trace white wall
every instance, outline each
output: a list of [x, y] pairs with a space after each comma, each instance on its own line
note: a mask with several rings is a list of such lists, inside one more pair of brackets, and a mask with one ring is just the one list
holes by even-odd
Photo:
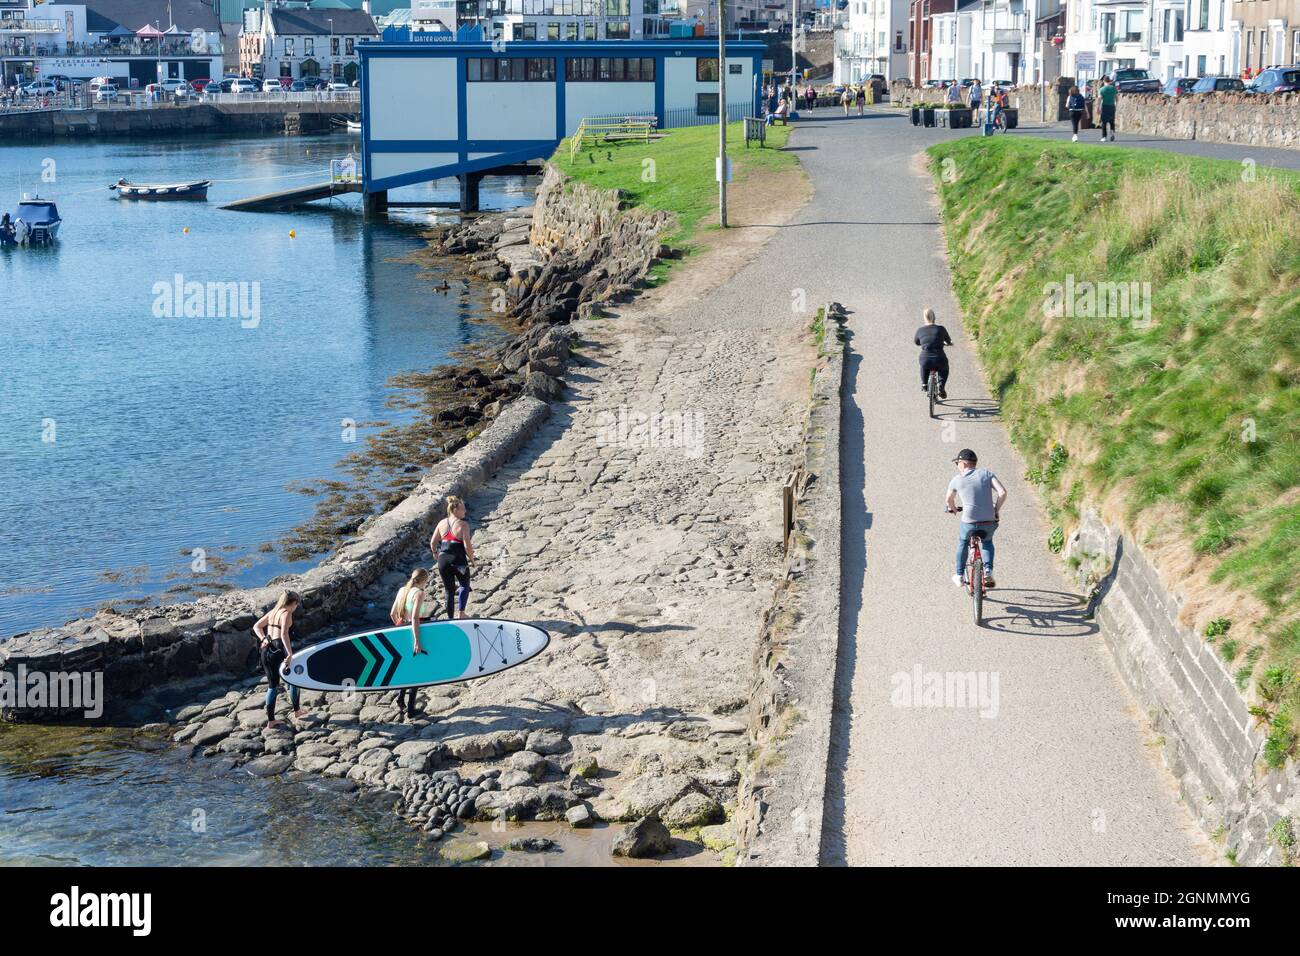
[[[697, 92], [716, 92], [717, 84], [713, 82], [697, 82], [696, 57], [684, 55], [680, 57], [666, 57], [664, 85], [665, 93], [665, 110], [695, 108]], [[726, 88], [728, 104], [743, 102], [752, 104], [754, 91], [752, 61], [749, 57], [727, 57], [728, 67], [740, 63], [741, 71], [738, 75], [733, 75], [728, 71]]]
[[[555, 83], [550, 82], [468, 82], [466, 86], [467, 134], [470, 139], [551, 139], [555, 137], [556, 95]], [[591, 85], [616, 86], [643, 84], [621, 84], [608, 83]], [[653, 112], [653, 92], [650, 105]]]
[[371, 153], [371, 178], [380, 179], [456, 163], [460, 157], [454, 153]]
[[[576, 82], [566, 81], [565, 108], [566, 135], [573, 133], [583, 118], [621, 114], [655, 116], [655, 84], [651, 82]], [[550, 114], [553, 130], [554, 104]]]
[[[371, 139], [456, 139], [458, 134], [457, 89], [457, 62], [454, 58], [394, 57], [376, 57], [368, 60], [369, 84], [368, 116]], [[412, 108], [413, 90], [419, 90], [421, 108]]]

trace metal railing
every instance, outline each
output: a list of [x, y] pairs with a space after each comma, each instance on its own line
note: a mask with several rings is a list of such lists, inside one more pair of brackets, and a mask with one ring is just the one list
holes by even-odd
[[311, 103], [330, 102], [360, 104], [360, 89], [342, 91], [258, 92], [236, 93], [203, 93], [199, 100], [189, 102], [214, 103], [254, 103], [258, 102], [279, 103]]
[[46, 32], [57, 33], [63, 31], [63, 26], [58, 20], [27, 19], [15, 20], [0, 20], [0, 32]]
[[571, 139], [570, 155], [571, 161], [582, 148], [584, 140], [603, 141], [634, 139], [648, 141], [651, 133], [657, 125], [657, 118], [652, 116], [620, 116], [605, 118], [583, 118]]
[[[700, 114], [696, 108], [686, 108], [665, 110], [665, 117], [664, 128], [682, 128], [717, 124], [719, 120], [717, 113], [707, 114]], [[752, 104], [748, 102], [728, 103], [727, 114], [727, 122], [738, 122], [746, 118], [752, 110]]]

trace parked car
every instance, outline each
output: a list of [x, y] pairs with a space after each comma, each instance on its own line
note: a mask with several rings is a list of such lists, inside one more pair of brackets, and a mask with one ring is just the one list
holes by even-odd
[[161, 85], [164, 92], [169, 95], [174, 95], [181, 87], [187, 87], [186, 81], [178, 78], [170, 78], [162, 81]]
[[187, 84], [184, 84], [175, 90], [173, 95], [175, 100], [179, 102], [190, 100], [196, 100], [200, 98], [200, 94]]
[[1206, 76], [1197, 80], [1195, 84], [1189, 92], [1192, 95], [1228, 92], [1242, 92], [1246, 89], [1244, 82], [1237, 77], [1215, 76]]
[[[254, 81], [243, 78], [239, 78], [231, 81], [229, 89], [230, 93], [252, 93], [258, 91], [258, 86]], [[223, 90], [225, 87], [225, 81], [223, 81]]]
[[39, 97], [56, 95], [58, 91], [56, 84], [50, 80], [45, 79], [35, 81], [20, 87], [20, 95], [27, 97]]
[[208, 85], [212, 84], [212, 80], [208, 78], [197, 78], [190, 81], [189, 84], [192, 89], [197, 92], [202, 93]]
[[294, 80], [287, 88], [287, 92], [303, 92], [307, 90], [307, 86], [303, 80]]
[[329, 81], [325, 88], [330, 91], [346, 91], [350, 89], [347, 83], [339, 80]]
[[147, 99], [154, 102], [160, 101], [165, 95], [164, 87], [160, 84], [154, 83], [145, 85], [144, 94]]
[[271, 78], [263, 81], [261, 87], [261, 91], [265, 93], [277, 93], [283, 91], [283, 86], [279, 78]]
[[1196, 83], [1196, 78], [1182, 77], [1170, 79], [1164, 86], [1163, 92], [1166, 96], [1175, 97], [1186, 95]]
[[319, 90], [327, 87], [327, 80], [318, 76], [314, 77], [303, 77], [301, 81], [307, 90]]
[[95, 102], [100, 103], [115, 102], [119, 97], [119, 91], [117, 86], [113, 83], [100, 84], [94, 94]]
[[1152, 76], [1148, 70], [1128, 68], [1116, 70], [1112, 78], [1119, 93], [1162, 93], [1162, 86], [1160, 81]]
[[1292, 68], [1268, 68], [1260, 73], [1246, 88], [1246, 92], [1252, 94], [1272, 94], [1277, 93], [1300, 92], [1300, 69]]

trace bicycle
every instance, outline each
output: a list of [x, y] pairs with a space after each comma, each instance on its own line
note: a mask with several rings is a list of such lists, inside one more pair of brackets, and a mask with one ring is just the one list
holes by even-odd
[[[984, 561], [981, 544], [986, 532], [980, 528], [974, 528], [968, 536], [969, 546], [968, 555], [963, 578], [963, 583], [971, 597], [974, 623], [977, 627], [982, 626], [982, 614], [985, 589], [985, 580]], [[948, 513], [956, 515], [964, 509], [959, 505], [955, 510], [947, 509]]]
[[927, 391], [929, 406], [929, 417], [936, 418], [935, 411], [936, 406], [939, 402], [938, 394], [939, 388], [939, 377], [937, 371], [930, 370], [927, 380]]

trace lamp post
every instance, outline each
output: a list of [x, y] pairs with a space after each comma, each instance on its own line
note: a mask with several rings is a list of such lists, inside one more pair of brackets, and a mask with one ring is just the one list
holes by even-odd
[[727, 211], [727, 107], [726, 94], [727, 68], [726, 57], [725, 0], [718, 0], [718, 24], [719, 46], [718, 62], [719, 82], [719, 159], [718, 166], [720, 227], [728, 228]]
[[329, 25], [329, 38], [327, 50], [329, 58], [329, 74], [332, 82], [333, 76], [334, 55], [333, 52], [333, 22], [332, 18], [326, 18]]

